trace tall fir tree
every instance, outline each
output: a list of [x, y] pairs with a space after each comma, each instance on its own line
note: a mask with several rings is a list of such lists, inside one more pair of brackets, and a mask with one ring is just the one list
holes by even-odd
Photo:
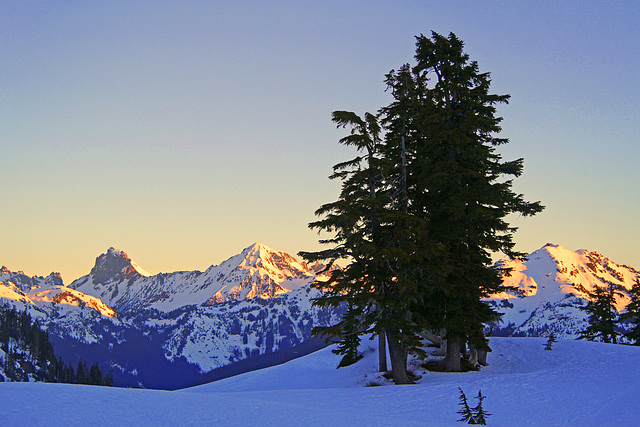
[[553, 344], [557, 342], [557, 338], [555, 333], [553, 332], [551, 332], [546, 343], [545, 342], [544, 350], [551, 351], [553, 346]]
[[496, 105], [508, 101], [509, 95], [494, 95], [489, 92], [491, 79], [489, 73], [480, 73], [478, 65], [463, 50], [463, 42], [453, 34], [446, 37], [434, 32], [430, 38], [422, 35], [417, 38], [416, 65], [410, 71], [406, 66], [395, 75], [388, 76], [388, 81], [396, 88], [410, 84], [411, 88], [396, 90], [397, 106], [385, 110], [383, 122], [395, 124], [387, 134], [387, 146], [398, 151], [392, 141], [402, 141], [397, 132], [404, 135], [407, 158], [407, 182], [408, 214], [422, 221], [412, 221], [421, 228], [408, 234], [414, 239], [411, 274], [419, 284], [417, 305], [413, 311], [414, 317], [424, 316], [424, 323], [434, 329], [446, 329], [447, 349], [447, 370], [461, 370], [459, 350], [463, 342], [471, 342], [478, 350], [488, 350], [487, 341], [483, 333], [484, 324], [496, 318], [497, 313], [481, 300], [484, 296], [502, 290], [502, 280], [492, 261], [491, 254], [499, 251], [514, 259], [525, 255], [514, 250], [513, 234], [517, 230], [506, 222], [509, 214], [534, 215], [544, 208], [539, 202], [531, 203], [512, 191], [512, 179], [521, 175], [524, 160], [503, 161], [495, 149], [509, 141], [499, 137], [501, 118], [496, 116]]
[[640, 279], [636, 279], [636, 281], [629, 292], [631, 298], [629, 303], [627, 304], [625, 313], [623, 313], [622, 318], [626, 319], [630, 322], [631, 326], [630, 330], [624, 335], [630, 340], [633, 345], [640, 345]]
[[617, 344], [617, 338], [619, 334], [615, 329], [618, 322], [618, 313], [615, 306], [616, 302], [616, 297], [623, 297], [622, 293], [616, 289], [612, 284], [605, 287], [596, 286], [594, 291], [588, 293], [589, 301], [585, 307], [580, 308], [588, 314], [588, 326], [581, 334], [578, 339], [585, 339], [591, 341], [600, 338], [603, 342]]
[[375, 319], [384, 315], [384, 279], [380, 259], [380, 212], [383, 208], [385, 195], [381, 186], [383, 165], [379, 157], [380, 135], [381, 130], [376, 115], [366, 112], [363, 117], [349, 111], [333, 111], [332, 120], [340, 128], [350, 128], [350, 133], [338, 141], [342, 144], [355, 147], [359, 154], [353, 159], [336, 165], [330, 179], [341, 179], [342, 188], [338, 201], [321, 206], [315, 213], [323, 219], [309, 224], [310, 228], [323, 232], [334, 233], [333, 237], [320, 241], [325, 244], [332, 245], [331, 249], [317, 252], [299, 252], [308, 261], [323, 261], [330, 267], [336, 260], [345, 259], [351, 261], [346, 267], [332, 270], [330, 282], [315, 284], [327, 292], [315, 301], [315, 305], [336, 307], [346, 303], [350, 307], [340, 323], [329, 327], [314, 328], [314, 334], [338, 337], [339, 341], [337, 353], [344, 356], [340, 366], [346, 366], [358, 360], [357, 347], [360, 341], [359, 337], [366, 332], [375, 332], [379, 335], [380, 371], [386, 371], [385, 331]]
[[434, 32], [431, 37], [417, 36], [415, 67], [406, 64], [387, 75], [385, 80], [393, 98], [391, 104], [378, 112], [385, 132], [382, 141], [376, 116], [369, 114], [362, 118], [350, 112], [335, 112], [333, 119], [339, 126], [351, 126], [351, 134], [339, 142], [355, 146], [363, 155], [335, 166], [332, 178], [342, 179], [342, 189], [338, 201], [324, 205], [315, 213], [323, 218], [310, 224], [311, 228], [331, 233], [333, 237], [320, 241], [333, 247], [324, 251], [300, 254], [310, 261], [320, 260], [331, 263], [341, 257], [350, 261], [346, 268], [333, 270], [330, 282], [317, 285], [328, 291], [315, 302], [320, 305], [337, 306], [348, 303], [350, 310], [339, 324], [317, 331], [343, 337], [340, 351], [352, 358], [356, 335], [374, 332], [387, 337], [394, 381], [398, 384], [410, 383], [407, 367], [407, 354], [421, 354], [420, 332], [426, 329], [446, 330], [448, 370], [461, 370], [459, 348], [467, 341], [480, 351], [489, 350], [482, 326], [499, 315], [482, 301], [483, 296], [502, 290], [501, 272], [492, 266], [491, 252], [501, 252], [512, 258], [525, 255], [514, 250], [513, 234], [517, 230], [506, 222], [509, 214], [534, 215], [544, 208], [539, 202], [531, 203], [512, 191], [512, 179], [522, 174], [524, 160], [503, 161], [495, 148], [509, 141], [499, 137], [501, 118], [496, 116], [496, 104], [508, 102], [508, 95], [489, 94], [490, 78], [488, 73], [480, 73], [476, 62], [463, 52], [463, 43], [454, 34], [444, 37]]

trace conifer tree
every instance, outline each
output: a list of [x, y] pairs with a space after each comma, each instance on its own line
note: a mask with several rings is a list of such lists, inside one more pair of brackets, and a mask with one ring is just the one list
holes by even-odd
[[[379, 116], [385, 135], [380, 139], [381, 129], [375, 115], [369, 114], [362, 118], [350, 112], [334, 112], [333, 120], [340, 126], [350, 126], [353, 132], [340, 143], [355, 146], [363, 155], [335, 166], [332, 178], [342, 179], [342, 189], [338, 201], [324, 205], [315, 213], [323, 219], [310, 224], [311, 228], [331, 233], [334, 237], [320, 241], [333, 247], [324, 251], [300, 254], [308, 261], [334, 261], [341, 258], [351, 261], [346, 268], [332, 271], [331, 281], [317, 285], [328, 291], [315, 303], [325, 306], [350, 305], [350, 313], [337, 325], [317, 331], [343, 337], [374, 332], [387, 337], [394, 381], [398, 384], [410, 383], [407, 368], [407, 354], [421, 354], [421, 341], [418, 333], [425, 329], [446, 330], [448, 371], [461, 371], [459, 348], [468, 341], [479, 351], [489, 350], [483, 331], [484, 325], [499, 315], [481, 299], [502, 289], [501, 272], [493, 267], [491, 253], [501, 252], [512, 258], [525, 256], [514, 249], [513, 235], [516, 229], [508, 224], [505, 217], [514, 213], [529, 217], [543, 210], [542, 205], [525, 201], [522, 195], [512, 192], [512, 180], [522, 174], [524, 160], [503, 161], [496, 149], [509, 141], [499, 137], [501, 118], [496, 116], [496, 105], [508, 101], [509, 96], [490, 94], [490, 73], [481, 73], [477, 64], [463, 50], [463, 42], [452, 33], [447, 37], [433, 32], [431, 37], [417, 36], [415, 66], [405, 65], [388, 73], [385, 80], [393, 98], [390, 105], [380, 109]], [[345, 354], [354, 354], [348, 348], [358, 341], [351, 338], [341, 344]]]
[[457, 422], [466, 422], [467, 424], [478, 425], [486, 425], [486, 420], [491, 414], [485, 411], [483, 407], [483, 400], [487, 397], [482, 395], [480, 390], [477, 397], [478, 403], [474, 408], [470, 408], [466, 396], [461, 388], [459, 387], [460, 396], [459, 397], [459, 404], [461, 408], [457, 413], [462, 416]]
[[343, 319], [342, 327], [340, 331], [336, 331], [336, 335], [341, 339], [333, 353], [344, 356], [338, 366], [339, 367], [344, 367], [355, 363], [364, 356], [357, 351], [361, 340], [360, 337], [360, 331], [358, 330], [359, 322], [351, 317], [358, 316], [360, 311], [352, 306], [350, 306]]
[[544, 348], [545, 350], [549, 351], [553, 350], [552, 349], [553, 344], [557, 342], [557, 340], [556, 336], [554, 332], [552, 332], [549, 336]]
[[585, 307], [580, 307], [580, 309], [588, 313], [589, 316], [588, 321], [589, 325], [581, 334], [578, 339], [586, 339], [593, 342], [596, 338], [600, 338], [603, 342], [617, 344], [617, 336], [620, 334], [615, 330], [618, 320], [618, 314], [615, 307], [616, 297], [621, 297], [622, 293], [614, 288], [614, 286], [610, 285], [605, 288], [597, 286], [593, 292], [588, 292], [588, 296], [590, 300]]
[[75, 373], [76, 383], [79, 384], [89, 384], [89, 374], [87, 369], [86, 362], [82, 359], [80, 359], [78, 363], [77, 368]]
[[459, 386], [459, 404], [461, 408], [457, 413], [462, 416], [457, 422], [465, 422], [469, 424], [473, 424], [473, 414], [469, 406], [466, 396], [461, 388]]
[[625, 313], [623, 313], [622, 317], [629, 320], [632, 326], [630, 330], [624, 335], [635, 345], [640, 345], [640, 280], [636, 278], [636, 281], [629, 292], [631, 297], [630, 302], [627, 304]]
[[483, 407], [483, 401], [486, 397], [481, 394], [480, 390], [476, 399], [478, 399], [478, 405], [472, 409], [473, 415], [472, 419], [474, 421], [469, 423], [471, 424], [482, 425], [486, 425], [486, 420], [491, 414], [485, 411]]
[[433, 32], [431, 38], [422, 35], [417, 38], [415, 81], [424, 83], [426, 88], [419, 99], [423, 101], [415, 121], [417, 139], [412, 176], [416, 183], [409, 186], [416, 194], [411, 198], [413, 209], [427, 221], [427, 236], [439, 250], [423, 266], [427, 273], [423, 282], [423, 307], [431, 328], [446, 330], [448, 370], [461, 370], [458, 350], [461, 343], [470, 342], [479, 350], [489, 350], [483, 333], [484, 325], [499, 315], [480, 299], [502, 289], [502, 281], [492, 262], [491, 253], [500, 251], [512, 259], [525, 255], [514, 250], [513, 235], [516, 229], [507, 223], [506, 216], [513, 213], [530, 216], [544, 209], [538, 202], [532, 203], [512, 191], [512, 178], [520, 176], [523, 169], [523, 159], [503, 162], [495, 147], [508, 143], [507, 139], [497, 137], [502, 119], [496, 116], [496, 105], [508, 101], [509, 95], [494, 95], [489, 92], [491, 81], [489, 73], [481, 73], [477, 64], [463, 50], [463, 42], [452, 33], [447, 37]]
[[382, 297], [384, 279], [381, 274], [379, 230], [380, 226], [379, 217], [383, 204], [384, 195], [380, 186], [383, 174], [381, 162], [378, 155], [381, 129], [376, 116], [366, 112], [363, 118], [349, 111], [333, 111], [332, 121], [340, 128], [350, 127], [350, 133], [338, 141], [342, 144], [355, 147], [359, 155], [352, 160], [335, 165], [330, 179], [339, 179], [343, 182], [339, 199], [335, 202], [326, 204], [315, 212], [324, 219], [309, 224], [310, 228], [335, 234], [332, 238], [321, 240], [321, 243], [329, 244], [333, 248], [324, 251], [299, 253], [308, 261], [323, 261], [330, 267], [338, 259], [350, 260], [350, 265], [332, 271], [330, 281], [317, 284], [317, 286], [328, 291], [315, 301], [315, 305], [337, 307], [345, 303], [350, 307], [340, 323], [331, 327], [314, 328], [314, 335], [336, 336], [340, 340], [338, 353], [345, 357], [339, 366], [345, 366], [358, 360], [357, 347], [360, 341], [359, 336], [368, 331], [378, 332], [380, 352], [380, 370], [386, 371], [385, 331], [374, 321], [384, 313]]

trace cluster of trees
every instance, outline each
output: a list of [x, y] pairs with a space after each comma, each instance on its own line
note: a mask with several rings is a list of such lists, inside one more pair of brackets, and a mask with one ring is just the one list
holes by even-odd
[[496, 105], [508, 102], [509, 96], [490, 93], [490, 74], [479, 72], [479, 66], [463, 51], [463, 42], [455, 35], [444, 36], [433, 32], [431, 36], [417, 36], [415, 65], [406, 64], [386, 74], [385, 81], [393, 99], [389, 105], [362, 116], [346, 111], [335, 111], [332, 118], [338, 127], [349, 128], [350, 133], [338, 142], [356, 148], [356, 158], [335, 165], [331, 179], [341, 179], [342, 185], [338, 200], [321, 206], [315, 213], [321, 218], [308, 226], [329, 237], [320, 239], [329, 249], [300, 253], [308, 262], [321, 261], [330, 266], [338, 260], [349, 260], [345, 268], [332, 270], [331, 281], [315, 285], [327, 291], [314, 303], [321, 306], [345, 306], [347, 311], [339, 324], [314, 330], [316, 334], [338, 337], [338, 353], [343, 355], [342, 366], [359, 360], [357, 348], [363, 334], [375, 333], [380, 340], [380, 371], [386, 371], [386, 348], [388, 344], [393, 379], [398, 384], [411, 383], [407, 370], [408, 353], [422, 354], [421, 333], [435, 330], [446, 342], [446, 364], [449, 371], [461, 371], [460, 348], [466, 343], [481, 351], [489, 350], [483, 327], [499, 315], [480, 299], [503, 289], [500, 270], [493, 267], [491, 253], [501, 252], [513, 259], [525, 255], [515, 250], [512, 236], [516, 229], [508, 224], [506, 217], [511, 214], [534, 215], [544, 208], [539, 202], [529, 202], [512, 190], [512, 180], [523, 172], [523, 160], [503, 161], [496, 148], [509, 140], [499, 137], [501, 118], [496, 116]]
[[[620, 315], [616, 309], [616, 297], [623, 297], [623, 293], [613, 285], [609, 285], [605, 287], [600, 287], [596, 286], [592, 292], [588, 292], [589, 301], [585, 307], [580, 308], [587, 313], [589, 325], [580, 335], [579, 339], [586, 339], [592, 341], [599, 339], [606, 343], [618, 344], [618, 337], [623, 335], [628, 339], [631, 344], [640, 345], [640, 280], [636, 279], [636, 281], [629, 292], [630, 297], [630, 301], [627, 305], [625, 311]], [[630, 328], [624, 335], [617, 331], [621, 320], [626, 320], [630, 323]]]
[[459, 386], [459, 404], [461, 408], [457, 413], [462, 417], [457, 421], [469, 424], [482, 425], [486, 425], [486, 419], [492, 415], [484, 410], [482, 401], [487, 397], [486, 396], [482, 396], [481, 389], [476, 397], [478, 404], [475, 408], [470, 408], [467, 397], [461, 388]]
[[80, 359], [76, 370], [64, 363], [61, 358], [56, 356], [48, 335], [40, 326], [26, 311], [18, 311], [12, 306], [5, 305], [0, 307], [0, 348], [4, 353], [1, 362], [2, 369], [7, 379], [20, 382], [27, 381], [31, 378], [37, 381], [113, 386], [113, 379], [110, 373], [105, 374], [96, 363], [89, 368], [84, 360]]

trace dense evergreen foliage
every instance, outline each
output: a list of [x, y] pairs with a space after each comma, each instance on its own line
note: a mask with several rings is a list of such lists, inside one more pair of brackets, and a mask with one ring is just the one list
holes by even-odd
[[457, 413], [462, 417], [457, 421], [475, 425], [486, 425], [486, 420], [491, 414], [487, 413], [483, 407], [483, 400], [487, 397], [482, 395], [480, 390], [476, 398], [478, 401], [477, 407], [470, 408], [467, 397], [461, 388], [459, 386], [459, 404], [461, 408]]
[[630, 321], [631, 329], [624, 335], [635, 345], [640, 345], [640, 280], [636, 279], [636, 281], [629, 292], [631, 299], [626, 308], [626, 312], [621, 317]]
[[590, 300], [585, 307], [580, 308], [588, 314], [588, 321], [589, 325], [582, 333], [578, 339], [585, 339], [592, 341], [598, 338], [604, 342], [617, 344], [617, 338], [619, 334], [615, 329], [618, 322], [618, 313], [615, 306], [617, 296], [621, 297], [622, 293], [614, 288], [614, 286], [610, 285], [606, 287], [596, 286], [594, 292], [588, 292], [588, 296]]
[[553, 331], [549, 336], [547, 341], [545, 344], [544, 349], [548, 351], [551, 351], [553, 346], [553, 344], [557, 342], [557, 338], [555, 333]]
[[7, 380], [20, 382], [32, 380], [39, 381], [113, 386], [113, 380], [110, 374], [106, 374], [102, 371], [97, 362], [88, 369], [85, 361], [81, 359], [75, 372], [73, 368], [65, 364], [55, 353], [47, 333], [41, 329], [37, 321], [32, 320], [31, 316], [26, 312], [17, 311], [13, 306], [0, 306], [0, 349], [4, 353], [0, 355], [2, 371]]
[[480, 299], [503, 288], [499, 270], [493, 267], [491, 253], [501, 252], [512, 258], [525, 255], [514, 250], [513, 235], [516, 229], [505, 221], [509, 214], [533, 215], [544, 209], [540, 204], [527, 202], [512, 190], [512, 179], [523, 172], [523, 159], [503, 162], [495, 147], [509, 142], [499, 137], [501, 117], [496, 117], [496, 105], [507, 102], [508, 96], [489, 93], [490, 75], [480, 72], [477, 64], [463, 50], [463, 43], [453, 33], [446, 37], [433, 32], [431, 37], [417, 36], [415, 66], [407, 64], [388, 73], [385, 80], [394, 100], [375, 115], [368, 113], [362, 118], [352, 112], [336, 111], [332, 118], [339, 127], [349, 127], [352, 131], [339, 143], [354, 146], [359, 154], [355, 159], [336, 165], [331, 178], [342, 180], [342, 190], [337, 201], [323, 206], [315, 212], [321, 219], [310, 224], [311, 228], [331, 234], [330, 238], [320, 241], [332, 247], [324, 251], [300, 253], [306, 260], [332, 263], [339, 259], [349, 260], [346, 268], [333, 270], [331, 281], [316, 284], [328, 292], [315, 302], [326, 307], [349, 303], [349, 312], [339, 324], [315, 332], [337, 336], [341, 341], [340, 352], [352, 362], [356, 360], [353, 347], [360, 341], [353, 336], [373, 332], [387, 339], [395, 383], [411, 383], [406, 368], [408, 352], [420, 354], [421, 342], [419, 333], [424, 330], [445, 331], [448, 370], [460, 370], [460, 347], [467, 342], [479, 350], [489, 350], [483, 333], [484, 325], [499, 315]]

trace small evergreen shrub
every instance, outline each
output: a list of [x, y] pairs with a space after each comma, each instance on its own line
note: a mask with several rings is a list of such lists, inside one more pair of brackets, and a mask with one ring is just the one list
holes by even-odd
[[474, 408], [470, 408], [467, 398], [462, 389], [459, 387], [460, 396], [459, 397], [459, 404], [462, 408], [457, 413], [462, 416], [457, 422], [466, 422], [467, 424], [480, 425], [486, 425], [486, 420], [491, 414], [485, 411], [482, 405], [483, 400], [487, 397], [482, 395], [480, 390], [477, 397], [478, 403]]
[[553, 344], [557, 342], [557, 338], [555, 334], [555, 333], [552, 332], [549, 336], [544, 348], [545, 350], [549, 351], [553, 350], [552, 349]]

